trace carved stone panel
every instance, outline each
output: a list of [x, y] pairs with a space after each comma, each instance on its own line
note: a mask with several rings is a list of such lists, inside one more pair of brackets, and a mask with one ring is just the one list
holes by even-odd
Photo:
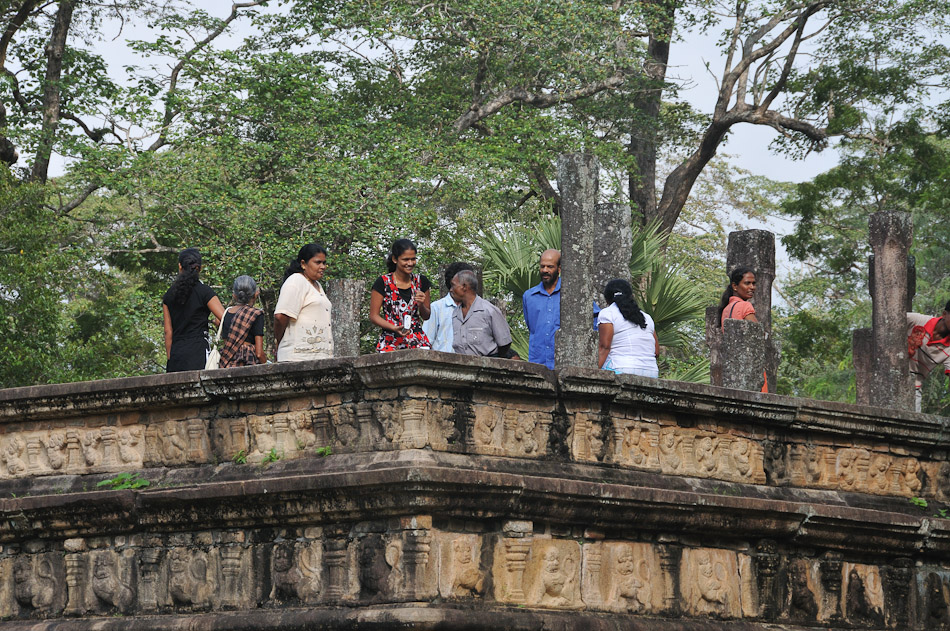
[[788, 582], [786, 610], [791, 621], [798, 623], [812, 623], [818, 620], [821, 602], [821, 582], [819, 577], [817, 565], [804, 559], [794, 559], [789, 562], [788, 569]]
[[718, 618], [732, 618], [741, 616], [740, 589], [737, 554], [731, 551], [705, 548], [684, 550], [680, 575], [680, 587], [686, 610], [689, 614]]
[[532, 544], [524, 575], [526, 601], [528, 605], [545, 608], [564, 608], [575, 609], [584, 606], [580, 596], [581, 552], [579, 544], [573, 541], [557, 540], [535, 540]]
[[[86, 610], [102, 613], [126, 613], [135, 605], [136, 597], [133, 560], [133, 554], [131, 550], [120, 553], [110, 550], [96, 550], [86, 555], [84, 566], [88, 573], [84, 583], [87, 587], [86, 594]], [[69, 568], [69, 562], [67, 558], [67, 572]]]
[[181, 610], [200, 610], [209, 609], [212, 604], [212, 598], [217, 588], [214, 569], [209, 556], [204, 550], [181, 547], [169, 549], [166, 557], [167, 593], [170, 604]]
[[13, 582], [13, 595], [22, 615], [49, 615], [62, 610], [65, 606], [66, 590], [64, 582], [65, 572], [64, 560], [62, 554], [46, 553], [37, 554], [21, 554], [14, 557], [12, 570]]
[[923, 629], [945, 629], [950, 628], [950, 571], [929, 571], [921, 574], [919, 580], [923, 584], [918, 587], [921, 594], [922, 615]]
[[455, 599], [466, 598], [481, 598], [484, 594], [486, 583], [486, 574], [480, 563], [482, 550], [481, 539], [477, 534], [440, 533], [433, 550], [438, 555], [439, 575], [438, 573], [439, 593], [443, 598]]
[[475, 453], [492, 455], [504, 453], [502, 445], [504, 440], [505, 431], [504, 427], [502, 409], [498, 406], [478, 404], [474, 406], [475, 417], [472, 433], [472, 439]]
[[844, 597], [843, 614], [846, 620], [857, 626], [875, 628], [884, 627], [884, 594], [882, 580], [879, 569], [875, 566], [847, 563], [843, 563], [843, 586], [842, 593]]
[[655, 613], [663, 610], [666, 597], [666, 581], [658, 551], [649, 543], [599, 542], [584, 545], [584, 566], [582, 592], [584, 601], [589, 607], [627, 613]]

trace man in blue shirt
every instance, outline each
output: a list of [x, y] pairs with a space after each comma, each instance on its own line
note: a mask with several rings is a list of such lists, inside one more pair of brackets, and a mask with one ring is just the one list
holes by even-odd
[[[432, 350], [453, 353], [453, 315], [458, 305], [447, 290], [446, 295], [431, 304], [431, 310], [429, 319], [423, 322], [423, 330], [430, 341]], [[445, 270], [446, 287], [451, 287], [451, 280], [461, 271], [474, 271], [473, 265], [463, 262], [455, 262], [448, 265]]]
[[540, 269], [541, 283], [525, 292], [523, 296], [523, 311], [526, 324], [529, 330], [529, 361], [546, 365], [550, 369], [554, 368], [554, 351], [555, 333], [560, 327], [560, 250], [549, 249], [542, 253], [540, 260]]

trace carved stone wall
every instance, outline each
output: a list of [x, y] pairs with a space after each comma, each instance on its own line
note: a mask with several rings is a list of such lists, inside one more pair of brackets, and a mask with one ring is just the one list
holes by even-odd
[[[450, 358], [421, 351], [351, 359], [0, 391], [0, 618], [9, 629], [188, 628], [192, 623], [219, 628], [263, 629], [320, 625], [326, 628], [592, 628], [703, 628], [950, 629], [950, 523], [947, 519], [948, 435], [944, 419], [891, 410], [812, 402], [570, 368], [554, 372], [529, 364], [482, 358]], [[102, 490], [97, 483], [133, 471], [152, 483], [138, 490]]]

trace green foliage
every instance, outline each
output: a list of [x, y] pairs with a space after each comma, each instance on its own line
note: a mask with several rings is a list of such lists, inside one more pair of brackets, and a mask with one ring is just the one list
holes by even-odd
[[233, 455], [231, 459], [233, 463], [238, 464], [247, 464], [247, 455], [246, 450], [242, 449]]
[[123, 472], [110, 479], [104, 480], [97, 483], [97, 487], [107, 487], [112, 490], [135, 489], [147, 488], [150, 484], [150, 481], [142, 477], [139, 473], [133, 472]]
[[[950, 262], [950, 231], [945, 220], [946, 199], [950, 198], [947, 175], [950, 171], [950, 146], [940, 126], [913, 111], [897, 123], [879, 125], [875, 143], [860, 138], [843, 145], [844, 156], [838, 166], [797, 187], [782, 205], [783, 214], [800, 218], [793, 233], [782, 239], [790, 254], [806, 265], [783, 285], [787, 306], [779, 310], [773, 324], [781, 340], [782, 352], [778, 392], [831, 400], [854, 401], [854, 373], [851, 361], [851, 332], [856, 328], [870, 326], [871, 308], [867, 287], [867, 224], [869, 215], [880, 210], [901, 210], [910, 213], [916, 228], [911, 253], [916, 258], [917, 292], [913, 303], [916, 311], [937, 315], [950, 297], [950, 283], [945, 272]], [[950, 406], [941, 375], [933, 375], [925, 385], [923, 410], [932, 413], [945, 413]]]
[[326, 457], [332, 455], [332, 446], [322, 446], [324, 447], [318, 447], [314, 452], [320, 457]]
[[909, 497], [909, 502], [915, 506], [922, 509], [926, 509], [928, 507], [928, 503], [926, 499], [918, 497]]
[[262, 460], [263, 465], [269, 464], [275, 462], [279, 460], [283, 457], [283, 453], [278, 451], [276, 447], [272, 447], [264, 456]]

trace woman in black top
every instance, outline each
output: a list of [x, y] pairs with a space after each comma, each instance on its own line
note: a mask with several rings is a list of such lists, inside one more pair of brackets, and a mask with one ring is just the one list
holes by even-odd
[[173, 372], [204, 369], [208, 348], [208, 315], [213, 314], [218, 321], [224, 315], [224, 308], [212, 289], [198, 280], [201, 264], [201, 254], [196, 248], [187, 248], [179, 253], [179, 274], [163, 298], [164, 333], [167, 362], [166, 372]]
[[393, 245], [386, 262], [389, 273], [378, 278], [372, 287], [370, 302], [370, 322], [381, 329], [376, 350], [383, 352], [416, 348], [430, 348], [431, 343], [422, 329], [422, 322], [430, 317], [430, 281], [423, 275], [413, 273], [417, 260], [415, 243], [407, 239], [399, 239]]

